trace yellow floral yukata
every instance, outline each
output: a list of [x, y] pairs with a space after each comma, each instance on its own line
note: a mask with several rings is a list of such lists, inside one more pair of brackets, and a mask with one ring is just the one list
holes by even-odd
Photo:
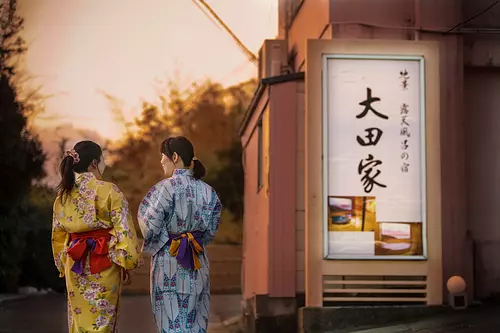
[[[121, 291], [123, 268], [129, 270], [137, 267], [140, 253], [137, 237], [126, 199], [117, 187], [111, 183], [97, 180], [92, 173], [76, 174], [76, 185], [64, 202], [57, 198], [54, 204], [53, 213], [52, 244], [55, 263], [60, 273], [60, 277], [65, 277], [68, 296], [68, 324], [70, 333], [109, 333], [116, 332], [119, 300]], [[86, 260], [82, 260], [81, 265], [82, 270], [81, 274], [75, 273], [75, 262], [67, 252], [74, 244], [71, 239], [71, 235], [97, 231], [99, 233], [105, 233], [110, 241], [100, 246], [107, 247], [107, 254], [101, 254], [107, 262], [110, 267], [96, 274], [91, 273], [91, 260], [95, 246], [90, 248]], [[109, 229], [109, 234], [104, 230]]]

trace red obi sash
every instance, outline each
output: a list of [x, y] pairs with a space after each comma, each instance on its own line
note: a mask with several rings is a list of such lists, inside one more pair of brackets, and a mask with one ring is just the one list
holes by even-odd
[[70, 246], [65, 250], [68, 254], [75, 262], [71, 270], [77, 274], [81, 275], [88, 255], [90, 251], [90, 259], [89, 261], [91, 274], [97, 274], [107, 269], [112, 266], [112, 264], [108, 256], [108, 243], [112, 237], [109, 233], [110, 229], [100, 229], [81, 233], [72, 233]]

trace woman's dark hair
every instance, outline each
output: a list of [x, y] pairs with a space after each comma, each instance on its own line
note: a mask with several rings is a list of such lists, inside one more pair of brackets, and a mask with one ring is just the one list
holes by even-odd
[[206, 169], [203, 165], [195, 156], [194, 152], [194, 148], [191, 142], [187, 138], [180, 136], [175, 137], [170, 137], [164, 140], [161, 145], [161, 152], [171, 160], [174, 153], [177, 153], [182, 160], [185, 166], [188, 167], [192, 165], [193, 171], [193, 177], [196, 179], [200, 179], [204, 177], [206, 173]]
[[75, 177], [74, 173], [80, 173], [87, 172], [89, 167], [93, 160], [100, 161], [102, 154], [102, 149], [98, 144], [92, 141], [80, 141], [74, 146], [73, 150], [66, 153], [61, 162], [59, 169], [62, 179], [56, 189], [63, 202], [63, 197], [67, 197], [75, 185]]

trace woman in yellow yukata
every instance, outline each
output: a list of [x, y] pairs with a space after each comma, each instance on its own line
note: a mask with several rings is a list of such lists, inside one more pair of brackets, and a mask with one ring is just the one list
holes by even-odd
[[55, 262], [61, 277], [65, 277], [68, 296], [68, 324], [70, 333], [109, 333], [116, 332], [118, 310], [122, 284], [131, 282], [128, 270], [138, 267], [140, 249], [135, 230], [126, 199], [116, 185], [100, 180], [105, 167], [101, 146], [91, 141], [83, 141], [76, 144], [73, 149], [66, 153], [60, 165], [61, 181], [58, 187], [58, 193], [53, 209], [52, 245]]

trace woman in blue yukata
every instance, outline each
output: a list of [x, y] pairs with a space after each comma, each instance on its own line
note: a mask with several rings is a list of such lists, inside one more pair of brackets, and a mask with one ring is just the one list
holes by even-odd
[[187, 138], [178, 136], [165, 139], [161, 145], [161, 163], [167, 178], [152, 187], [140, 204], [138, 215], [138, 221], [144, 237], [143, 251], [152, 254], [151, 275], [151, 300], [158, 333], [180, 332], [185, 333], [207, 333], [210, 299], [209, 262], [204, 248], [212, 241], [218, 229], [222, 206], [214, 189], [200, 179], [206, 174], [205, 166], [195, 157], [193, 145]]

